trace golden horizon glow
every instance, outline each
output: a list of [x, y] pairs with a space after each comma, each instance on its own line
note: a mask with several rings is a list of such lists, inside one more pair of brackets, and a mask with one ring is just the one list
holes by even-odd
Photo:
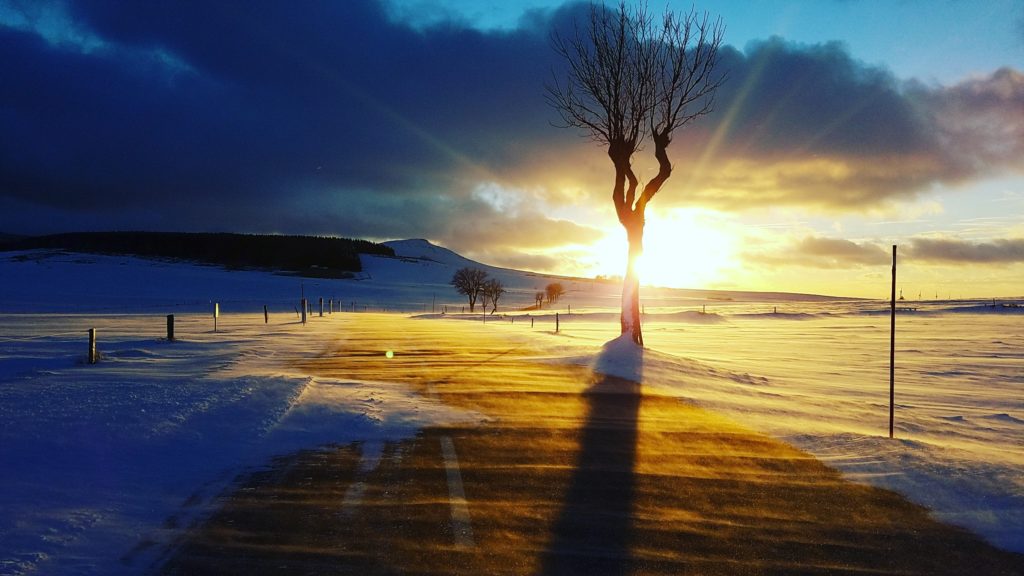
[[[663, 215], [653, 211], [647, 215], [644, 236], [644, 252], [638, 263], [638, 271], [642, 285], [681, 288], [700, 288], [723, 280], [727, 269], [735, 264], [737, 239], [728, 231], [714, 224], [713, 219], [707, 211], [684, 208], [677, 208]], [[627, 244], [624, 231], [618, 224], [593, 246], [592, 250], [597, 263], [592, 271], [594, 275], [624, 276], [627, 264]]]

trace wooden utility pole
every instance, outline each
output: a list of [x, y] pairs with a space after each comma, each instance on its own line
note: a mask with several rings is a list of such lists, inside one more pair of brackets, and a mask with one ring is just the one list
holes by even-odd
[[893, 245], [892, 270], [891, 301], [891, 319], [890, 342], [890, 400], [889, 423], [889, 437], [893, 439], [894, 433], [894, 376], [895, 342], [896, 310], [896, 271], [897, 245]]

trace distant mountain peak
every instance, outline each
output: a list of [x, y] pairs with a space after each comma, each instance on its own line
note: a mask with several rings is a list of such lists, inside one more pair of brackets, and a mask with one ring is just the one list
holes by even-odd
[[419, 238], [415, 239], [397, 240], [381, 243], [393, 249], [397, 257], [432, 261], [453, 266], [481, 266], [480, 264], [464, 257], [449, 249], [436, 245], [425, 239]]

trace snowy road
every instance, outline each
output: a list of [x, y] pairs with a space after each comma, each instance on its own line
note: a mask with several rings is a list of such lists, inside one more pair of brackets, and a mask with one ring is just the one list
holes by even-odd
[[[592, 372], [589, 368], [550, 362], [528, 341], [463, 323], [436, 324], [390, 316], [364, 315], [347, 323], [342, 337], [320, 357], [300, 360], [300, 369], [326, 379], [387, 382], [437, 396], [444, 404], [485, 416], [479, 424], [429, 426], [413, 437], [376, 444], [353, 442], [278, 459], [272, 468], [244, 478], [225, 498], [220, 509], [178, 546], [162, 571], [173, 574], [348, 573], [678, 574], [907, 572], [927, 574], [1024, 573], [1024, 558], [991, 547], [975, 536], [931, 520], [926, 511], [893, 493], [851, 483], [812, 457], [722, 417], [636, 383]], [[608, 345], [594, 363], [630, 364], [641, 374], [645, 355]], [[731, 377], [693, 362], [681, 378], [706, 379]], [[457, 470], [462, 490], [452, 490], [452, 470]]]

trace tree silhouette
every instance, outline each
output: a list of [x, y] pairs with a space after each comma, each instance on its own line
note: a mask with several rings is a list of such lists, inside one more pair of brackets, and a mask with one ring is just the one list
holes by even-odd
[[[612, 198], [618, 219], [626, 231], [628, 243], [628, 264], [622, 292], [621, 331], [630, 334], [634, 343], [643, 344], [640, 320], [639, 283], [635, 262], [642, 253], [646, 206], [669, 178], [673, 169], [667, 153], [673, 132], [693, 120], [712, 111], [715, 92], [725, 79], [714, 71], [724, 31], [721, 19], [711, 20], [707, 14], [698, 15], [695, 10], [679, 15], [667, 8], [660, 20], [653, 18], [643, 4], [630, 10], [623, 1], [616, 9], [597, 4], [591, 6], [590, 21], [582, 30], [578, 25], [572, 38], [553, 37], [554, 50], [568, 63], [566, 77], [547, 87], [547, 101], [558, 111], [566, 127], [581, 129], [600, 144], [605, 146], [615, 171]], [[653, 153], [660, 170], [642, 188], [632, 166], [632, 159], [648, 138], [654, 145]]]
[[450, 283], [454, 286], [459, 293], [467, 296], [471, 314], [474, 310], [477, 299], [481, 293], [488, 274], [484, 271], [476, 268], [465, 267], [456, 271]]
[[485, 298], [485, 302], [488, 301], [491, 303], [492, 307], [491, 313], [496, 312], [498, 302], [500, 298], [506, 291], [502, 283], [496, 279], [487, 279], [482, 286], [482, 292]]
[[559, 283], [549, 283], [545, 288], [545, 294], [550, 305], [554, 303], [565, 293], [564, 287]]

